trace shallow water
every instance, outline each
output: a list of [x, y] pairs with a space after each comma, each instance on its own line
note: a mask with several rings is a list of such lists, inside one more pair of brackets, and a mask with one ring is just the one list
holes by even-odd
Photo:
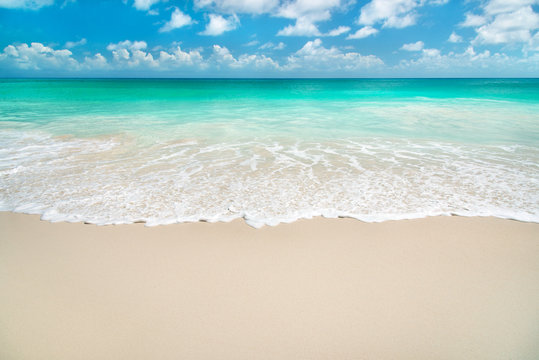
[[226, 221], [241, 217], [254, 227], [321, 215], [330, 217], [347, 216], [370, 222], [445, 214], [492, 216], [539, 222], [539, 80], [532, 79], [270, 80], [115, 80], [0, 80], [0, 210], [42, 214], [44, 219], [55, 221], [85, 221], [100, 224], [125, 223], [144, 220], [150, 225], [199, 220]]

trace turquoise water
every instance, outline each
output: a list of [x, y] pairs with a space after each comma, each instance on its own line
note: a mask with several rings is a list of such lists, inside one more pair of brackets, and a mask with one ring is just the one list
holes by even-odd
[[329, 217], [346, 216], [372, 221], [450, 214], [508, 217], [526, 221], [539, 222], [539, 79], [372, 79], [350, 80], [194, 80], [147, 79], [11, 80], [0, 80], [0, 210], [37, 213], [47, 220], [86, 221], [101, 224], [146, 221], [149, 225], [198, 220], [227, 221], [241, 217], [254, 227], [321, 215]]

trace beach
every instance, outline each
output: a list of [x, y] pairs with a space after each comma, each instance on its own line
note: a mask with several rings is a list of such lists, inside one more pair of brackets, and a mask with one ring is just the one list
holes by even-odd
[[363, 0], [207, 0], [181, 1], [157, 0], [0, 0], [0, 360], [539, 360], [539, 0]]
[[0, 79], [0, 359], [232, 359], [430, 359], [539, 359], [539, 148], [539, 79]]
[[149, 227], [139, 224], [98, 226], [79, 223], [52, 223], [40, 220], [39, 216], [1, 212], [0, 217], [0, 354], [1, 359], [407, 359], [536, 359], [539, 355], [539, 224], [493, 218], [446, 216], [420, 219], [367, 223], [352, 219], [306, 219], [273, 227], [251, 228], [241, 220], [224, 223], [188, 223]]
[[421, 218], [440, 215], [489, 216], [539, 223], [539, 101], [539, 79], [2, 79], [0, 89], [0, 211], [37, 214], [50, 221], [86, 222], [101, 225], [143, 222], [154, 225], [202, 221], [229, 221], [241, 218], [254, 227], [292, 222], [301, 219], [322, 216], [330, 218], [348, 217], [367, 222]]

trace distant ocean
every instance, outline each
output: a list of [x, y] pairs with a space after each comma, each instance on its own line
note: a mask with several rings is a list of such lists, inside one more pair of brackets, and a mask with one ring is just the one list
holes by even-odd
[[220, 80], [111, 79], [60, 80], [0, 79], [0, 210], [39, 214], [46, 220], [115, 224], [143, 221], [150, 225], [197, 221], [228, 221], [241, 217], [256, 227], [318, 216], [351, 217], [370, 222], [441, 215], [491, 216], [539, 223], [539, 79], [371, 79], [349, 80]]

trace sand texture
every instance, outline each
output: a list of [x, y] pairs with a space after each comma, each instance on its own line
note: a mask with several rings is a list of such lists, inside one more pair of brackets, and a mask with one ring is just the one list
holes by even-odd
[[365, 223], [350, 219], [314, 219], [255, 230], [241, 222], [180, 224], [149, 228], [141, 224], [101, 227], [93, 225], [45, 222], [34, 216], [0, 212], [0, 359], [62, 360], [91, 359], [280, 359], [519, 359], [539, 359], [539, 224], [489, 218], [438, 217], [417, 220]]

